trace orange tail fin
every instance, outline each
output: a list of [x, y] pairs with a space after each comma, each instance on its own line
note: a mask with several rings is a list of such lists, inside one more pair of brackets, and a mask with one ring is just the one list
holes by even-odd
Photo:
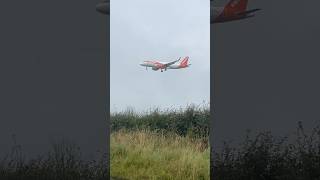
[[225, 7], [225, 11], [230, 12], [241, 12], [246, 10], [247, 8], [248, 0], [231, 0]]
[[188, 56], [186, 57], [181, 61], [180, 66], [183, 67], [187, 66], [188, 64], [189, 57]]

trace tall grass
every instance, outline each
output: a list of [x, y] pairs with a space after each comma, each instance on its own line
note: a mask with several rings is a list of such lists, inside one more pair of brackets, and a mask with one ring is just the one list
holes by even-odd
[[201, 139], [196, 139], [188, 137], [184, 137], [171, 133], [166, 132], [166, 133], [153, 132], [149, 130], [131, 131], [120, 130], [111, 134], [111, 176], [134, 180], [151, 179], [179, 179], [183, 180], [194, 179], [194, 180], [209, 179], [210, 156], [210, 152], [206, 142]]
[[[208, 106], [197, 106], [191, 105], [184, 109], [162, 110], [157, 109], [144, 113], [139, 113], [129, 110], [111, 115], [111, 151], [110, 155], [111, 165], [111, 175], [116, 179], [209, 179], [209, 168], [211, 177], [216, 180], [320, 180], [320, 127], [315, 127], [310, 133], [306, 132], [301, 123], [299, 123], [297, 129], [291, 137], [278, 137], [269, 132], [262, 132], [255, 134], [248, 133], [245, 139], [235, 147], [225, 143], [223, 148], [218, 150], [214, 148], [210, 151], [208, 139], [209, 132], [210, 112]], [[87, 161], [83, 160], [80, 149], [74, 144], [66, 142], [53, 144], [51, 152], [27, 161], [20, 146], [15, 144], [10, 155], [0, 159], [0, 180], [57, 180], [87, 179], [92, 180], [109, 179], [109, 174], [106, 154], [102, 154], [98, 161]]]
[[210, 112], [209, 104], [205, 104], [197, 105], [191, 104], [185, 108], [173, 109], [175, 108], [162, 110], [158, 108], [152, 109], [144, 113], [138, 113], [131, 109], [127, 109], [126, 111], [114, 113], [111, 113], [111, 131], [117, 131], [121, 129], [130, 130], [142, 130], [147, 129], [153, 131], [172, 132], [182, 136], [188, 136], [198, 138], [205, 138], [209, 136]]
[[108, 166], [106, 159], [106, 154], [101, 154], [100, 160], [96, 161], [95, 160], [91, 161], [83, 160], [80, 148], [74, 144], [67, 142], [63, 141], [61, 142], [52, 144], [52, 149], [46, 154], [37, 157], [30, 160], [26, 160], [20, 145], [14, 145], [11, 153], [7, 156], [0, 160], [0, 179], [3, 180], [80, 180], [84, 179], [97, 180], [109, 179]]
[[[114, 178], [125, 177], [131, 179], [208, 179], [209, 173], [209, 147], [208, 143], [209, 125], [208, 126], [210, 112], [208, 107], [191, 105], [184, 109], [173, 109], [163, 110], [157, 109], [144, 113], [137, 113], [131, 110], [111, 114], [111, 127], [112, 131], [111, 140], [111, 161]], [[0, 180], [30, 180], [44, 180], [63, 180], [84, 179], [88, 180], [103, 179], [108, 179], [109, 172], [106, 154], [102, 154], [100, 160], [96, 161], [89, 161], [83, 160], [80, 148], [74, 144], [66, 142], [60, 142], [52, 145], [51, 151], [35, 158], [27, 160], [23, 154], [22, 148], [18, 145], [14, 145], [12, 152], [2, 159], [0, 156]]]
[[231, 148], [227, 143], [222, 150], [218, 152], [216, 151], [212, 153], [211, 162], [212, 173], [213, 179], [220, 180], [320, 180], [320, 127], [315, 127], [311, 133], [306, 133], [301, 123], [299, 123], [297, 130], [292, 137], [275, 137], [269, 132], [263, 132], [253, 135], [248, 134], [246, 138], [239, 146]]
[[115, 177], [119, 177], [127, 179], [197, 179], [209, 179], [210, 155], [210, 151], [208, 139], [209, 133], [210, 110], [208, 104], [198, 105], [190, 105], [185, 108], [160, 110], [159, 107], [143, 113], [138, 113], [131, 109], [121, 112], [111, 114], [111, 175]]

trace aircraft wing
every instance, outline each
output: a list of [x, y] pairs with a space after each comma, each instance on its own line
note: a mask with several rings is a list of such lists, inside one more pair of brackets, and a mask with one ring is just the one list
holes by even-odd
[[179, 59], [168, 63], [164, 64], [165, 67], [167, 67], [174, 64], [179, 61], [180, 61], [180, 57]]
[[238, 13], [237, 15], [245, 15], [256, 12], [256, 11], [260, 11], [262, 9], [253, 9], [251, 10], [250, 10]]

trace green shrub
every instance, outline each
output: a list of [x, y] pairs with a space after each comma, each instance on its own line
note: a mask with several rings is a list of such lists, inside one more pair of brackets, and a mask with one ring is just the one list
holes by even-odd
[[112, 113], [110, 118], [111, 120], [111, 131], [117, 131], [122, 129], [131, 130], [148, 129], [152, 131], [158, 131], [173, 132], [179, 135], [184, 136], [189, 136], [193, 137], [204, 138], [209, 136], [210, 110], [209, 105], [200, 105], [198, 106], [194, 105], [190, 105], [186, 107], [186, 108], [161, 110], [157, 108], [145, 113], [138, 113], [131, 109], [122, 112]]
[[217, 180], [221, 179], [226, 180], [320, 180], [320, 130], [317, 126], [310, 134], [306, 134], [300, 122], [294, 137], [289, 138], [285, 137], [275, 137], [269, 132], [262, 132], [254, 136], [248, 134], [244, 142], [235, 148], [232, 148], [226, 143], [220, 152], [213, 150], [211, 160], [211, 167], [213, 178]]
[[80, 180], [84, 179], [93, 180], [99, 180], [108, 179], [109, 174], [108, 171], [108, 165], [106, 159], [107, 158], [106, 154], [102, 154], [102, 155], [98, 161], [88, 161], [82, 160], [81, 153], [80, 149], [75, 144], [64, 142], [53, 144], [51, 151], [45, 155], [37, 157], [27, 161], [19, 145], [14, 145], [11, 153], [5, 158], [0, 161], [0, 179], [3, 180]]

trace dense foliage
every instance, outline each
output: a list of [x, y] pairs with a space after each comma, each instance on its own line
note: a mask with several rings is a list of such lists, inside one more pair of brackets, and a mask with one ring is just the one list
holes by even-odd
[[129, 109], [123, 112], [111, 114], [111, 131], [117, 131], [122, 129], [129, 130], [142, 130], [147, 129], [153, 131], [172, 132], [182, 136], [201, 137], [205, 138], [209, 136], [210, 110], [209, 105], [194, 106], [196, 105], [191, 105], [183, 109], [175, 109], [161, 110], [157, 108], [145, 113], [141, 114], [137, 113], [133, 110]]
[[[185, 160], [181, 165], [181, 174], [189, 175], [183, 170], [199, 163], [205, 167], [209, 164], [204, 160], [209, 157], [207, 138], [209, 134], [210, 110], [208, 106], [197, 106], [191, 105], [184, 109], [172, 110], [163, 110], [155, 109], [145, 113], [137, 113], [132, 110], [111, 114], [111, 136], [112, 150], [110, 159], [115, 162], [114, 171], [116, 178], [121, 174], [120, 170], [124, 167], [131, 171], [126, 173], [136, 173], [135, 166], [143, 167], [155, 173], [158, 177], [162, 177], [169, 169], [165, 171], [153, 171], [152, 166], [159, 170], [161, 165], [168, 167], [167, 157], [174, 159], [176, 163], [171, 169], [178, 166], [181, 160]], [[220, 180], [320, 180], [320, 128], [317, 127], [307, 134], [300, 122], [297, 129], [291, 137], [276, 137], [270, 132], [262, 132], [255, 134], [248, 133], [245, 139], [236, 147], [226, 143], [222, 149], [211, 149], [211, 175], [213, 179]], [[80, 148], [72, 144], [63, 142], [53, 145], [51, 152], [31, 160], [26, 160], [19, 145], [15, 145], [8, 157], [0, 157], [0, 179], [6, 180], [25, 179], [46, 179], [50, 180], [59, 179], [108, 179], [108, 170], [107, 157], [104, 153], [99, 161], [86, 161], [82, 160]], [[200, 177], [206, 179], [204, 175], [207, 171], [204, 167], [198, 170]], [[162, 161], [157, 160], [161, 157]], [[184, 158], [176, 158], [180, 156]], [[179, 172], [175, 170], [171, 172]]]
[[108, 179], [109, 174], [108, 171], [108, 167], [106, 159], [107, 158], [106, 154], [102, 154], [101, 158], [97, 161], [88, 161], [82, 160], [81, 153], [80, 149], [75, 145], [71, 143], [61, 142], [62, 143], [53, 144], [51, 151], [45, 155], [30, 160], [26, 160], [26, 159], [19, 145], [14, 146], [11, 153], [6, 157], [0, 160], [0, 179], [3, 180], [80, 180], [84, 179], [97, 180], [103, 180]]
[[263, 132], [253, 136], [248, 135], [244, 141], [237, 148], [231, 148], [227, 143], [221, 151], [212, 153], [211, 162], [211, 174], [215, 180], [288, 180], [320, 180], [320, 130], [318, 127], [308, 134], [304, 130], [300, 122], [294, 137], [286, 137], [278, 138], [273, 136], [270, 132]]

